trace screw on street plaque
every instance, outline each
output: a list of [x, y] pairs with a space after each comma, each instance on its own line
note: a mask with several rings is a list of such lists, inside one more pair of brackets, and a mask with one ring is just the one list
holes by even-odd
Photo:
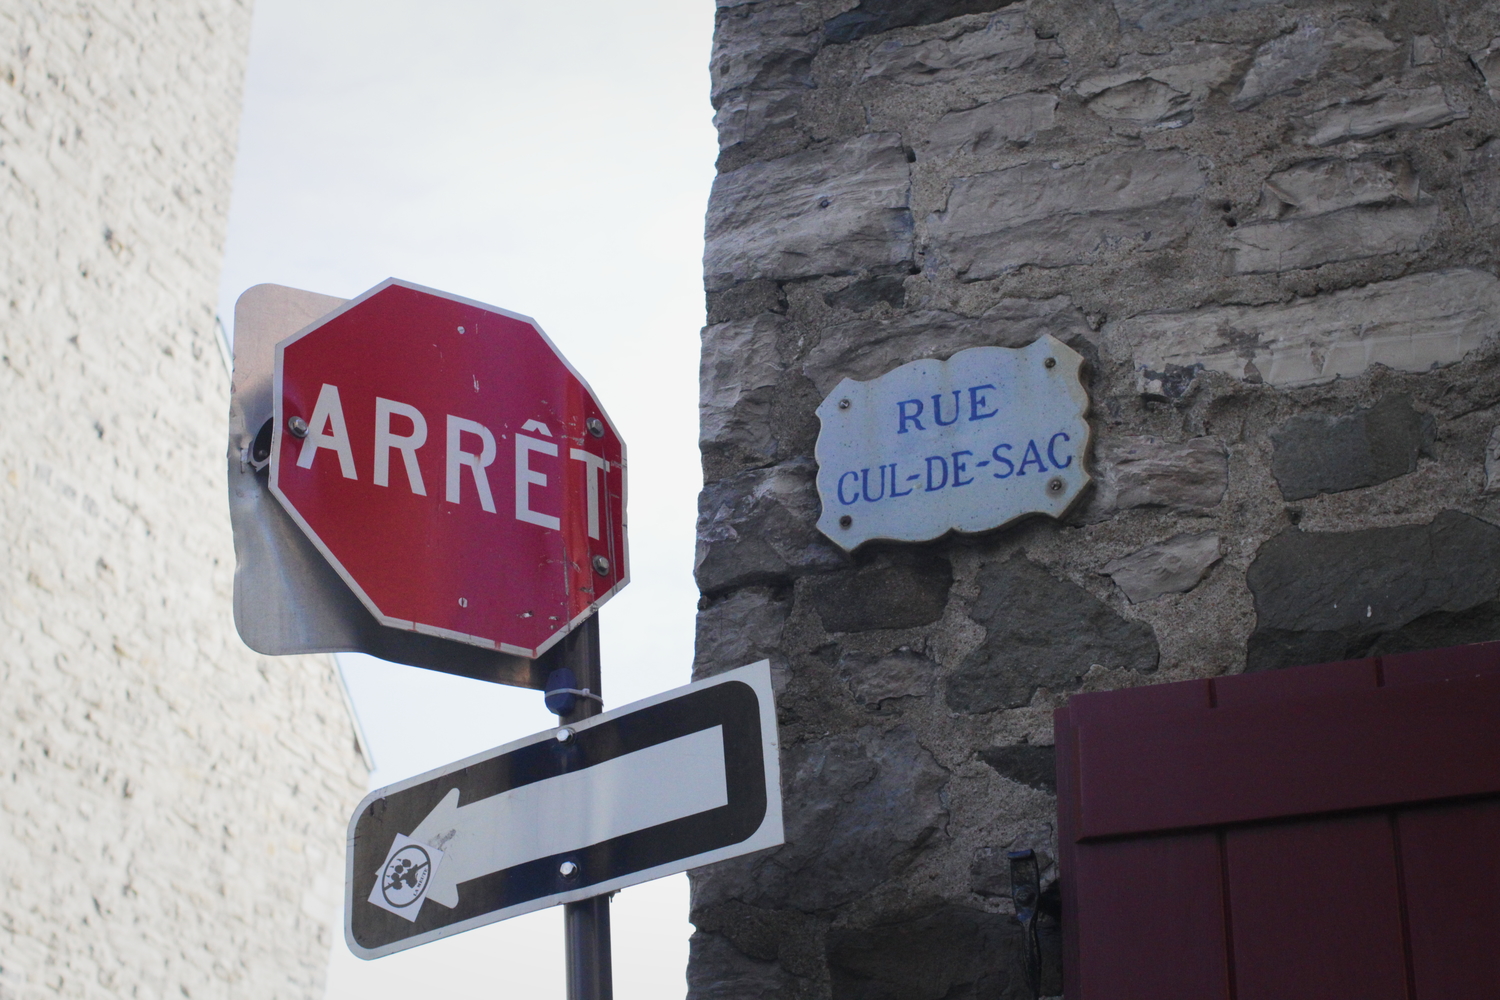
[[627, 583], [624, 444], [590, 388], [529, 317], [391, 278], [276, 345], [269, 490], [380, 624], [527, 658], [537, 658]]
[[590, 718], [520, 740], [374, 792], [363, 800], [350, 823], [345, 904], [347, 944], [357, 956], [371, 959], [534, 910], [606, 894], [624, 887], [784, 843], [776, 721], [768, 660], [759, 662]]
[[816, 446], [817, 486], [822, 504], [819, 530], [848, 551], [871, 539], [926, 541], [951, 531], [976, 532], [1000, 526], [1032, 512], [1061, 516], [1091, 480], [1083, 462], [1089, 445], [1088, 398], [1080, 377], [1082, 357], [1049, 334], [1023, 348], [978, 347], [961, 351], [947, 360], [919, 359], [867, 382], [844, 379], [816, 410], [822, 425]]

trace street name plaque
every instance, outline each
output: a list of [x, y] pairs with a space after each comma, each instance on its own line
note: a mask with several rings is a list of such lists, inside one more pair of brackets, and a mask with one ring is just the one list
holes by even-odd
[[821, 532], [848, 551], [872, 539], [926, 541], [951, 531], [976, 532], [998, 527], [1032, 512], [1060, 517], [1091, 481], [1084, 460], [1089, 448], [1088, 397], [1080, 377], [1082, 357], [1052, 336], [1046, 334], [1025, 348], [974, 347], [945, 360], [925, 359], [911, 362], [868, 382], [844, 379], [816, 409], [822, 424], [816, 447]]

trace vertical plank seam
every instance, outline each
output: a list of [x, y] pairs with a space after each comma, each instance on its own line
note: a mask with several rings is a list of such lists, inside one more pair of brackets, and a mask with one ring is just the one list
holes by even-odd
[[1388, 815], [1394, 854], [1399, 916], [1401, 932], [1406, 993], [1407, 1000], [1416, 1000], [1417, 996], [1415, 980], [1414, 957], [1409, 915], [1408, 897], [1401, 839], [1399, 829], [1399, 813], [1393, 809]]
[[1227, 853], [1227, 833], [1221, 829], [1215, 832], [1219, 854], [1224, 941], [1225, 967], [1228, 1000], [1238, 1000], [1237, 976], [1234, 945], [1228, 860]]
[[1374, 660], [1374, 667], [1376, 684], [1377, 688], [1381, 688], [1385, 687], [1385, 677], [1382, 657], [1377, 656], [1373, 658]]

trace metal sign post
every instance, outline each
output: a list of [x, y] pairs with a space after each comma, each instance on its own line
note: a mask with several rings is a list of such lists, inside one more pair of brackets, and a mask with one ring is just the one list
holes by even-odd
[[[564, 905], [565, 962], [568, 1000], [612, 1000], [612, 964], [610, 926], [609, 894]], [[602, 712], [600, 632], [596, 613], [544, 656], [540, 664], [550, 669], [547, 700], [549, 709], [555, 710], [564, 724], [577, 722]]]
[[229, 464], [236, 551], [236, 622], [246, 643], [264, 653], [361, 650], [400, 662], [544, 691], [558, 726], [381, 789], [364, 799], [349, 824], [344, 933], [353, 953], [368, 960], [550, 905], [564, 905], [568, 1000], [612, 1000], [609, 897], [617, 889], [784, 843], [773, 687], [765, 660], [605, 713], [602, 705], [598, 608], [628, 582], [624, 443], [589, 387], [532, 319], [499, 308], [391, 278], [349, 302], [273, 286], [253, 288], [239, 302]]

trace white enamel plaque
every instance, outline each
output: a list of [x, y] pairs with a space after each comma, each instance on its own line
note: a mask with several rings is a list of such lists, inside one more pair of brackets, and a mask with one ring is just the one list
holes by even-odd
[[1080, 378], [1081, 356], [1048, 334], [1024, 348], [979, 347], [962, 351], [945, 361], [927, 359], [911, 362], [868, 382], [844, 379], [816, 410], [822, 425], [816, 448], [822, 513], [817, 526], [846, 551], [874, 538], [923, 542], [952, 530], [975, 532], [997, 527], [1030, 513], [1061, 516], [1089, 482], [1085, 464], [1089, 441], [1088, 398]]

